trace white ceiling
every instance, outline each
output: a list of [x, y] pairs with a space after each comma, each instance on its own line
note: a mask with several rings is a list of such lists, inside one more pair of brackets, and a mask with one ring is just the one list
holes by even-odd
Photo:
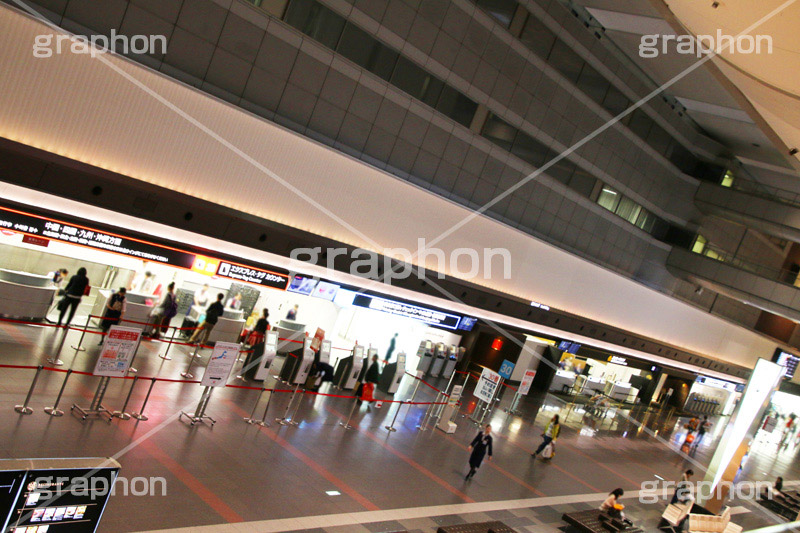
[[[692, 72], [668, 88], [667, 92], [686, 105], [689, 116], [711, 137], [723, 144], [735, 155], [750, 160], [790, 169], [796, 179], [787, 183], [790, 187], [800, 189], [800, 174], [791, 169], [787, 147], [800, 146], [800, 107], [796, 98], [800, 77], [796, 68], [800, 38], [797, 23], [800, 18], [800, 1], [752, 31], [753, 34], [768, 34], [772, 36], [773, 53], [768, 55], [724, 54]], [[717, 28], [726, 34], [736, 35], [782, 3], [778, 0], [754, 0], [724, 1], [714, 10], [711, 0], [578, 0], [606, 29], [606, 35], [657, 84], [663, 84], [688, 68], [698, 60], [695, 56], [677, 53], [675, 40], [667, 43], [667, 52], [652, 58], [642, 58], [638, 51], [642, 35], [659, 34], [669, 35], [684, 34], [716, 35]], [[787, 94], [774, 90], [769, 84], [786, 89]], [[799, 158], [794, 168], [800, 168]]]

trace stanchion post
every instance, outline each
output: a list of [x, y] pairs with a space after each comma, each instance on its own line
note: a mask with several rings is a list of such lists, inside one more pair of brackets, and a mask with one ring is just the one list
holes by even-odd
[[172, 359], [168, 354], [173, 343], [178, 329], [177, 327], [173, 327], [173, 331], [164, 354], [159, 354], [159, 357], [165, 360], [170, 360]]
[[339, 422], [339, 425], [343, 427], [347, 430], [354, 429], [354, 427], [350, 425], [350, 421], [355, 410], [357, 403], [358, 399], [358, 395], [355, 394], [353, 404], [347, 419], [345, 422]]
[[193, 365], [197, 352], [199, 349], [199, 344], [195, 345], [194, 353], [191, 355], [189, 363], [186, 370], [180, 374], [180, 375], [186, 379], [193, 379], [194, 375], [190, 372]]
[[296, 416], [300, 406], [302, 402], [305, 391], [300, 391], [300, 396], [298, 400], [295, 405], [295, 408], [292, 413], [289, 419], [289, 424], [297, 427], [300, 423], [296, 421]]
[[290, 420], [289, 422], [288, 414], [293, 402], [297, 392], [299, 388], [299, 383], [295, 388], [293, 392], [287, 405], [286, 410], [283, 417], [274, 419], [281, 425], [290, 425]]
[[217, 421], [205, 414], [205, 411], [210, 398], [213, 387], [207, 385], [204, 389], [194, 414], [193, 415], [182, 411], [179, 416], [179, 419], [186, 417], [190, 422], [193, 427], [197, 422], [202, 422], [206, 419], [210, 420], [212, 427]]
[[140, 421], [147, 421], [148, 417], [143, 414], [149, 399], [150, 395], [158, 378], [152, 377], [150, 386], [143, 402], [142, 406], [139, 411], [131, 414], [132, 417]]
[[138, 378], [138, 376], [134, 376], [133, 380], [125, 401], [121, 410], [113, 412], [111, 416], [119, 418], [123, 420], [127, 420], [131, 418], [130, 414], [126, 412], [127, 407]]
[[[92, 316], [90, 313], [87, 317], [86, 323], [83, 329], [77, 346], [71, 346], [76, 352], [87, 351], [82, 345], [85, 335], [85, 334], [88, 329], [89, 325]], [[69, 328], [67, 325], [67, 332]]]
[[262, 387], [258, 395], [255, 403], [249, 417], [244, 417], [243, 420], [247, 423], [252, 425], [258, 421], [258, 420], [254, 418], [256, 410], [266, 388]]
[[398, 416], [399, 412], [404, 404], [404, 401], [401, 400], [392, 420], [391, 424], [389, 426], [385, 426], [385, 429], [390, 432], [394, 432], [398, 430], [397, 429], [393, 427], [395, 423]]
[[414, 376], [417, 381], [414, 390], [410, 399], [409, 398], [409, 402], [413, 402], [414, 400], [420, 385], [421, 379], [416, 376]]
[[424, 416], [419, 425], [415, 426], [422, 431], [427, 430], [427, 423], [435, 405], [438, 400], [441, 393], [437, 393], [434, 402], [431, 402], [426, 411]]
[[100, 377], [101, 378], [90, 406], [88, 409], [83, 408], [74, 403], [70, 409], [81, 414], [82, 421], [91, 416], [95, 416], [99, 417], [103, 415], [107, 415], [109, 424], [113, 418], [108, 410], [102, 406], [102, 401], [111, 378], [107, 376]]
[[17, 412], [24, 415], [29, 415], [33, 413], [33, 409], [28, 406], [30, 400], [34, 389], [38, 380], [40, 374], [44, 366], [40, 365], [37, 368], [37, 369], [28, 392], [24, 402], [22, 405], [16, 405], [13, 409]]
[[58, 408], [61, 399], [67, 383], [72, 373], [72, 369], [68, 369], [61, 387], [54, 404], [52, 407], [45, 407], [44, 412], [51, 416], [58, 417], [63, 416], [64, 411]]
[[[65, 329], [60, 340], [58, 348], [54, 357], [52, 355], [46, 362], [54, 366], [63, 366], [63, 361], [59, 357], [63, 348], [67, 335], [68, 329]], [[76, 357], [73, 358], [70, 369], [74, 363]]]
[[[270, 393], [266, 404], [262, 418], [260, 421], [256, 422], [259, 426], [264, 427], [271, 427], [270, 423], [266, 421], [268, 414], [268, 410], [275, 390], [273, 389]], [[277, 385], [277, 379], [275, 384]]]

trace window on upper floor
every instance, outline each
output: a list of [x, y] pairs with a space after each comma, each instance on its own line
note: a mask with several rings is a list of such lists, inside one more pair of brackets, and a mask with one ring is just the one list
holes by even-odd
[[569, 183], [569, 187], [585, 197], [590, 197], [598, 180], [597, 178], [579, 166], [576, 166]]
[[[504, 27], [508, 28], [510, 25], [517, 8], [518, 4], [516, 0], [476, 0], [477, 5], [489, 14], [493, 18]], [[422, 0], [425, 1], [433, 1], [431, 0]]]
[[345, 25], [345, 19], [326, 7], [313, 0], [292, 0], [284, 19], [287, 23], [331, 49], [335, 49]]
[[435, 108], [440, 112], [466, 127], [469, 128], [471, 124], [477, 109], [477, 104], [473, 101], [455, 89], [450, 86], [445, 84], [442, 89], [441, 94]]
[[697, 234], [692, 247], [692, 252], [700, 254], [704, 252], [707, 242], [706, 238], [700, 234]]
[[[487, 118], [482, 131], [482, 135], [492, 142], [505, 149], [513, 152], [514, 143], [517, 137], [523, 136], [528, 137], [524, 133], [518, 134], [518, 130], [494, 114], [490, 114]], [[523, 143], [518, 144], [518, 147], [525, 144], [523, 140]]]
[[601, 206], [610, 211], [615, 212], [621, 198], [621, 194], [608, 185], [603, 185], [597, 200], [597, 203]]
[[577, 82], [585, 62], [576, 52], [561, 40], [556, 40], [547, 59], [548, 63], [567, 79], [574, 84]]
[[596, 70], [588, 64], [584, 64], [577, 81], [577, 86], [580, 89], [595, 102], [602, 105], [611, 84]]
[[639, 211], [639, 215], [635, 223], [636, 226], [645, 231], [652, 234], [656, 225], [658, 218], [647, 210], [643, 208]]
[[537, 18], [533, 15], [529, 15], [524, 25], [521, 33], [519, 39], [540, 57], [546, 60], [549, 55], [556, 40], [555, 34]]
[[391, 78], [391, 83], [407, 93], [413, 97], [422, 101], [428, 105], [435, 107], [443, 89], [444, 83], [428, 73], [416, 64], [404, 57], [400, 56], [397, 63]]
[[628, 197], [622, 196], [615, 211], [617, 215], [631, 223], [635, 224], [642, 209], [641, 205], [640, 205]]
[[336, 51], [358, 65], [388, 81], [391, 77], [399, 56], [397, 52], [382, 44], [367, 33], [356, 26], [348, 22], [345, 27], [338, 44]]
[[734, 177], [733, 173], [729, 170], [727, 170], [724, 175], [720, 184], [721, 186], [726, 187], [733, 187], [734, 181]]

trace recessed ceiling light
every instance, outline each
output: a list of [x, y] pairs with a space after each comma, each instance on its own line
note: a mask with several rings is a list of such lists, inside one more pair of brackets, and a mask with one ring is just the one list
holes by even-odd
[[331, 491], [326, 491], [326, 494], [329, 496], [338, 496], [342, 494], [338, 491], [333, 491], [333, 490]]

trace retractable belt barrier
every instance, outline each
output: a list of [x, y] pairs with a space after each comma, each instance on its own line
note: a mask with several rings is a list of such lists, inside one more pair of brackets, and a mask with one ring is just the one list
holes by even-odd
[[[122, 376], [110, 376], [101, 378], [106, 383], [112, 379], [132, 380], [123, 409], [109, 414], [109, 423], [114, 417], [124, 420], [134, 418], [140, 421], [145, 421], [149, 418], [143, 414], [151, 393], [156, 382], [195, 384], [202, 383], [187, 372], [183, 373], [184, 379], [175, 379], [162, 377]], [[67, 370], [57, 367], [64, 363], [56, 359], [47, 359], [52, 366], [41, 365], [37, 366], [29, 365], [0, 364], [2, 369], [35, 370], [35, 374], [23, 405], [15, 406], [15, 410], [22, 414], [32, 414], [33, 410], [28, 405], [42, 371], [62, 373], [66, 374], [53, 407], [45, 407], [45, 412], [52, 416], [60, 416], [64, 413], [57, 407], [71, 375], [94, 376], [93, 372], [79, 371], [71, 368]], [[76, 347], [76, 351], [86, 351], [81, 345], [85, 333], [107, 336], [107, 332], [89, 327], [90, 321], [94, 319], [104, 320], [105, 316], [87, 315], [85, 326], [59, 325], [35, 321], [0, 317], [0, 323], [27, 325], [34, 325], [40, 327], [51, 327], [67, 331], [75, 331], [81, 333], [81, 340]], [[243, 385], [225, 384], [227, 388], [259, 391], [259, 401], [263, 393], [293, 393], [291, 402], [296, 394], [348, 399], [358, 399], [358, 396], [317, 392], [308, 390], [272, 388]], [[414, 397], [404, 400], [374, 400], [388, 404], [395, 403], [400, 404], [398, 411], [403, 405], [416, 406], [428, 406], [428, 410], [432, 413], [435, 407], [447, 405], [448, 394], [415, 375], [404, 372], [437, 393], [435, 402], [414, 401]], [[195, 347], [195, 354], [189, 354], [193, 361], [199, 348], [214, 349], [211, 345], [178, 341], [174, 338], [178, 331], [197, 331], [200, 327], [165, 326], [173, 331], [171, 338], [160, 339], [143, 335], [142, 337], [168, 344], [167, 353], [158, 356], [170, 360], [166, 355], [172, 344]], [[128, 413], [124, 412], [131, 398], [132, 392], [138, 380], [150, 380], [150, 385], [143, 403], [138, 412]], [[150, 322], [121, 319], [113, 319], [118, 323], [136, 324], [161, 329], [160, 325]], [[303, 340], [279, 338], [280, 341], [303, 345]], [[265, 422], [269, 405], [269, 400], [264, 413], [264, 420], [256, 423], [269, 425]], [[351, 348], [333, 347], [332, 349], [350, 352]], [[204, 391], [203, 410], [209, 398]], [[240, 355], [254, 352], [250, 350], [239, 350]], [[297, 359], [297, 354], [289, 352], [287, 354]], [[131, 367], [131, 373], [136, 371]]]

